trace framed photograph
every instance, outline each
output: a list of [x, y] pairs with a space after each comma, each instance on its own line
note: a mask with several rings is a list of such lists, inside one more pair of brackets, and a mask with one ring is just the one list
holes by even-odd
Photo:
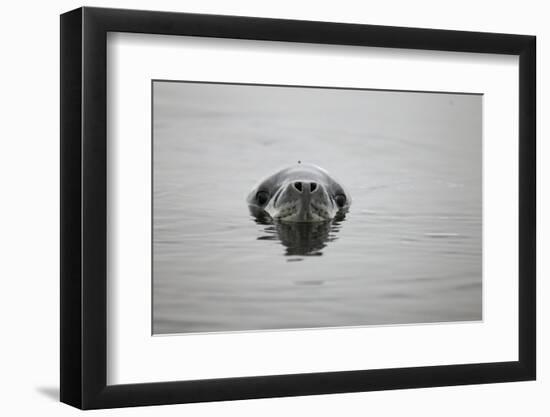
[[93, 8], [82, 8], [61, 15], [61, 401], [85, 409], [534, 380], [536, 372], [535, 36], [210, 15]]

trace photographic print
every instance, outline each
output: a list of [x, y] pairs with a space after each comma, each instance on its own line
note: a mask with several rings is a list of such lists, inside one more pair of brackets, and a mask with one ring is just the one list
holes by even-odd
[[515, 34], [186, 13], [82, 7], [62, 14], [60, 30], [60, 227], [60, 401], [81, 409], [145, 406], [536, 380], [536, 37]]
[[257, 331], [482, 321], [482, 94], [195, 82], [175, 80], [152, 80], [152, 249], [153, 335], [213, 332]]

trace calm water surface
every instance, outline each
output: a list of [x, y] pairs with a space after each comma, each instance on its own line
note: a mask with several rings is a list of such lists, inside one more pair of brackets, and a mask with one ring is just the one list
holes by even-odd
[[[153, 165], [153, 324], [154, 334], [279, 329], [481, 320], [482, 316], [481, 189], [481, 96], [267, 87], [163, 82], [154, 82]], [[278, 225], [257, 223], [249, 214], [244, 198], [258, 180], [298, 160], [322, 166], [348, 188], [354, 200], [347, 217], [340, 221], [310, 225]]]

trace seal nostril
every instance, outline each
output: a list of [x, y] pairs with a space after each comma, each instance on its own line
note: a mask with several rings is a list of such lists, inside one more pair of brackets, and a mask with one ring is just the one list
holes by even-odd
[[313, 192], [317, 189], [317, 184], [315, 182], [311, 182], [310, 185], [310, 191]]
[[298, 181], [297, 182], [293, 182], [295, 183], [293, 184], [296, 190], [299, 190], [297, 191], [302, 192], [302, 187], [303, 189], [302, 182]]

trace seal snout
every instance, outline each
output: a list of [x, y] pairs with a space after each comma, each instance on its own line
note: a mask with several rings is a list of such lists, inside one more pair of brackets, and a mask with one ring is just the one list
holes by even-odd
[[329, 212], [331, 204], [326, 190], [326, 186], [314, 180], [308, 179], [295, 179], [287, 183], [282, 193], [274, 201], [273, 208], [278, 211], [273, 213], [274, 217], [286, 221], [295, 221], [304, 222], [325, 220], [331, 217]]
[[316, 182], [312, 181], [296, 181], [292, 183], [292, 185], [296, 191], [297, 190], [300, 193], [313, 193], [318, 189], [318, 185]]

